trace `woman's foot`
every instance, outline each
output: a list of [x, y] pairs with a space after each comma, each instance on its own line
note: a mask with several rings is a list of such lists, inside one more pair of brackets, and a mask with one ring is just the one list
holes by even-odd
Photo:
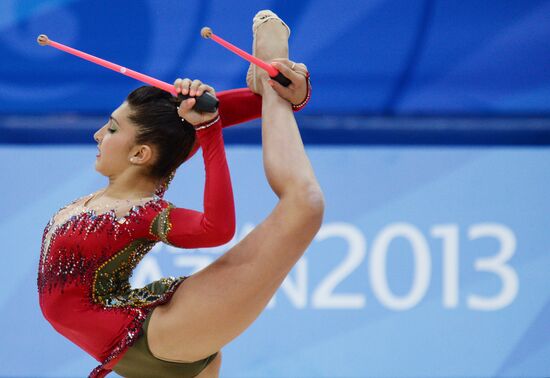
[[[253, 55], [267, 62], [277, 58], [288, 58], [288, 39], [290, 35], [290, 29], [276, 14], [269, 10], [262, 10], [256, 14], [253, 20]], [[262, 69], [251, 64], [248, 71], [246, 80], [249, 88], [255, 93], [262, 94], [263, 90], [263, 82], [269, 78], [268, 74]]]

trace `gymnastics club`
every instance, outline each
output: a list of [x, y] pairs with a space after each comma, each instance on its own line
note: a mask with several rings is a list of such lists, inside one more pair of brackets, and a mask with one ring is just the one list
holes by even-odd
[[265, 70], [269, 75], [272, 79], [278, 82], [282, 85], [286, 87], [292, 82], [280, 72], [272, 65], [246, 52], [221, 38], [216, 35], [212, 32], [211, 28], [207, 27], [203, 27], [201, 30], [201, 36], [206, 39], [211, 39], [226, 48], [253, 64]]
[[[105, 60], [83, 52], [67, 46], [51, 40], [45, 35], [41, 34], [37, 39], [38, 44], [42, 46], [48, 45], [91, 62], [115, 71], [170, 93], [174, 96], [178, 96], [175, 87], [172, 85], [157, 79], [121, 66]], [[200, 96], [196, 98], [196, 102], [194, 106], [195, 110], [203, 112], [215, 112], [218, 107], [218, 101], [212, 94], [205, 92]], [[179, 98], [185, 100], [193, 96], [179, 94]]]

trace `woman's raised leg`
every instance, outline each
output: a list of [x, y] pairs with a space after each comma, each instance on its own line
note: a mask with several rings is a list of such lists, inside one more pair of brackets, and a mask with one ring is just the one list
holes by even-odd
[[[267, 180], [279, 200], [270, 215], [244, 239], [205, 269], [189, 277], [176, 291], [170, 302], [155, 309], [150, 322], [148, 335], [150, 348], [153, 354], [162, 359], [185, 361], [195, 361], [213, 354], [240, 334], [258, 317], [291, 269], [307, 248], [320, 227], [324, 209], [323, 195], [306, 154], [290, 103], [279, 96], [266, 82], [268, 76], [262, 75], [263, 89], [262, 139], [264, 168]], [[269, 21], [264, 28], [273, 28], [266, 35], [282, 31], [275, 21]], [[272, 58], [281, 57], [274, 48]]]

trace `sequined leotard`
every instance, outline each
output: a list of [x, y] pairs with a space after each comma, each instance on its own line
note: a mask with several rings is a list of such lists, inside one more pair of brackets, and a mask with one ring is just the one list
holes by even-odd
[[204, 204], [204, 213], [176, 207], [162, 197], [168, 183], [158, 189], [156, 195], [146, 202], [130, 209], [127, 214], [118, 217], [114, 210], [104, 213], [97, 213], [92, 210], [73, 214], [66, 219], [57, 219], [56, 214], [87, 197], [82, 197], [62, 208], [52, 217], [44, 229], [37, 280], [40, 306], [45, 317], [56, 330], [83, 349], [102, 364], [90, 373], [90, 378], [104, 377], [140, 335], [141, 326], [146, 317], [155, 307], [168, 301], [185, 277], [170, 277], [157, 281], [156, 285], [132, 290], [128, 280], [133, 270], [144, 256], [159, 241], [183, 248], [205, 247], [221, 245], [233, 236], [235, 219], [231, 184], [225, 156], [221, 127], [236, 124], [261, 116], [261, 98], [245, 88], [217, 93], [220, 103], [219, 111], [221, 120], [211, 127], [197, 132], [198, 143], [202, 147], [206, 173]]

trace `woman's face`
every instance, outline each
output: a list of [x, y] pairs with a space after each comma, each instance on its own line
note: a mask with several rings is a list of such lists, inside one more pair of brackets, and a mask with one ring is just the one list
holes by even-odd
[[105, 176], [117, 176], [131, 166], [143, 161], [142, 147], [149, 147], [145, 146], [135, 146], [135, 139], [137, 128], [129, 119], [130, 109], [128, 104], [125, 102], [112, 113], [108, 122], [94, 134], [94, 138], [97, 142], [99, 151], [96, 160], [96, 170]]

